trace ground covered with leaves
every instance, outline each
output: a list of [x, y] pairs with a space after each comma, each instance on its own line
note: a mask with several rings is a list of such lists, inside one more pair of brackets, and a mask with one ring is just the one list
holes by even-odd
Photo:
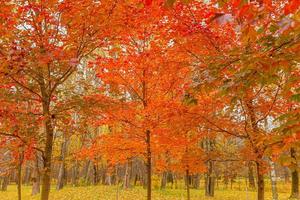
[[[119, 189], [115, 186], [86, 186], [82, 187], [67, 187], [60, 191], [56, 191], [54, 186], [50, 194], [50, 199], [53, 200], [142, 200], [146, 199], [146, 192], [143, 188], [137, 187], [130, 189], [125, 190], [123, 189]], [[191, 200], [252, 200], [256, 199], [256, 192], [252, 191], [240, 190], [238, 188], [230, 189], [220, 189], [216, 190], [215, 198], [205, 198], [204, 191], [203, 189], [198, 190], [192, 189], [191, 192]], [[185, 190], [181, 189], [167, 189], [163, 190], [155, 189], [153, 192], [153, 200], [186, 200], [186, 195]], [[7, 192], [0, 192], [0, 200], [17, 200], [17, 195], [16, 186], [10, 185]], [[40, 195], [31, 196], [31, 186], [24, 186], [22, 190], [23, 191], [22, 200], [36, 200], [40, 199]], [[279, 190], [279, 200], [287, 200], [289, 196], [289, 191], [284, 185], [280, 185]], [[266, 200], [271, 200], [271, 191], [266, 191]]]

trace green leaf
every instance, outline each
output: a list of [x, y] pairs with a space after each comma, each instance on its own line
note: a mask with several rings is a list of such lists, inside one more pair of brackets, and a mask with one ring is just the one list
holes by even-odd
[[275, 32], [280, 28], [276, 25], [272, 24], [269, 29], [271, 33], [272, 32], [273, 34]]
[[264, 32], [264, 27], [261, 27], [257, 30], [258, 31], [256, 32], [260, 34]]
[[300, 94], [296, 94], [292, 96], [291, 99], [291, 100], [295, 101], [300, 102]]

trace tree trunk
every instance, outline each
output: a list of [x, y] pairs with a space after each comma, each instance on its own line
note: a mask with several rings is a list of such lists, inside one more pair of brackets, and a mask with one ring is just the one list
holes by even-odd
[[30, 183], [30, 179], [31, 173], [30, 166], [26, 165], [24, 178], [23, 179], [23, 184], [29, 185]]
[[106, 176], [105, 184], [110, 186], [112, 183], [111, 178], [112, 180], [111, 175], [107, 175], [109, 176]]
[[290, 183], [289, 171], [287, 167], [283, 167], [284, 179], [284, 180], [286, 184]]
[[93, 184], [96, 185], [98, 184], [98, 167], [96, 163], [94, 163], [93, 168]]
[[199, 189], [200, 185], [200, 176], [201, 175], [197, 174], [193, 177], [193, 188], [195, 189]]
[[254, 175], [253, 162], [249, 162], [248, 167], [248, 174], [249, 184], [249, 188], [254, 189], [256, 187], [255, 182]]
[[146, 132], [146, 140], [147, 150], [146, 154], [147, 158], [146, 168], [147, 172], [147, 200], [151, 200], [151, 193], [152, 188], [151, 179], [152, 171], [151, 167], [152, 161], [151, 162], [152, 157], [151, 152], [152, 154], [151, 149], [151, 141], [150, 132], [148, 129]]
[[294, 162], [291, 170], [292, 184], [291, 190], [291, 194], [290, 198], [294, 198], [299, 199], [299, 179], [297, 167], [296, 152], [297, 151], [293, 148], [292, 147], [290, 151], [291, 157], [292, 158]]
[[[257, 173], [257, 200], [264, 200], [264, 178], [262, 166], [261, 167], [260, 161], [261, 161], [263, 156], [262, 156], [260, 151], [256, 145], [255, 144], [255, 139], [251, 138], [251, 136], [250, 135], [249, 139], [252, 145], [252, 147], [253, 149], [256, 154], [258, 160], [256, 161]], [[245, 105], [246, 105], [249, 118], [250, 118], [250, 122], [252, 129], [253, 133], [258, 135], [260, 134], [258, 125], [257, 124], [257, 119], [255, 109], [253, 105], [253, 99], [246, 99]]]
[[33, 175], [32, 180], [32, 195], [36, 195], [36, 194], [40, 193], [40, 179], [39, 164], [38, 155], [36, 155], [36, 156], [33, 172], [32, 177]]
[[84, 168], [83, 174], [84, 178], [86, 184], [89, 185], [89, 175], [90, 165], [91, 161], [89, 159], [86, 163], [85, 167]]
[[130, 174], [129, 165], [129, 161], [127, 161], [125, 165], [125, 169], [124, 180], [123, 188], [126, 189], [130, 187]]
[[22, 150], [19, 154], [18, 172], [17, 185], [18, 196], [18, 200], [21, 200], [22, 199], [21, 194], [22, 177], [22, 167], [24, 155], [23, 151]]
[[4, 175], [3, 180], [1, 186], [1, 191], [7, 191], [7, 187], [9, 182], [9, 175], [5, 176]]
[[44, 126], [45, 124], [45, 129], [46, 141], [44, 153], [44, 161], [43, 172], [42, 185], [41, 200], [48, 200], [49, 198], [50, 189], [51, 185], [51, 162], [52, 158], [53, 142], [54, 132], [50, 113], [49, 112], [49, 103], [43, 103], [43, 112], [45, 119]]
[[299, 181], [298, 172], [297, 170], [293, 170], [291, 174], [292, 180], [291, 197], [289, 198], [294, 198], [299, 199]]
[[271, 159], [270, 162], [270, 169], [271, 167], [270, 174], [271, 183], [272, 191], [272, 200], [278, 200], [277, 185], [277, 180], [276, 180], [277, 178], [275, 168], [275, 164]]
[[166, 188], [167, 180], [167, 172], [163, 172], [161, 182], [161, 189], [165, 189]]
[[[117, 169], [115, 169], [116, 173], [116, 183], [117, 187], [116, 196], [116, 200], [119, 200], [119, 177], [118, 170], [118, 166], [117, 164], [115, 168]], [[126, 181], [126, 180], [127, 179], [123, 180]]]
[[[76, 186], [78, 185], [77, 181], [78, 175], [78, 166], [77, 159], [73, 165], [72, 170], [71, 182], [72, 186]], [[85, 173], [84, 176], [85, 182], [87, 182], [86, 179], [87, 175]]]
[[189, 171], [187, 168], [186, 173], [186, 184], [187, 196], [187, 200], [190, 200], [190, 178]]
[[214, 189], [215, 181], [212, 173], [213, 171], [213, 165], [212, 161], [208, 161], [208, 169], [207, 176], [205, 182], [205, 195], [209, 197], [213, 197], [214, 195]]
[[178, 187], [177, 174], [175, 172], [173, 175], [174, 181], [175, 189], [178, 189]]
[[18, 196], [18, 200], [19, 200], [23, 199], [21, 197], [21, 190], [22, 180], [21, 182], [22, 178], [21, 176], [22, 170], [21, 171], [22, 168], [20, 164], [18, 167], [18, 175], [17, 188]]
[[256, 162], [257, 168], [257, 200], [264, 200], [264, 177], [261, 167], [262, 169], [262, 167], [259, 162]]
[[58, 176], [57, 180], [57, 184], [56, 189], [59, 190], [63, 188], [64, 184], [65, 170], [66, 172], [65, 165], [65, 158], [67, 153], [67, 149], [68, 141], [65, 137], [64, 140], [61, 146], [61, 151], [60, 162], [61, 162], [60, 164]]

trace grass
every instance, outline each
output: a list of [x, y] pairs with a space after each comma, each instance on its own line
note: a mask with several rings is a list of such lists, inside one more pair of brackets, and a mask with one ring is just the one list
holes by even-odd
[[[50, 195], [50, 200], [117, 200], [117, 192], [118, 190], [118, 200], [142, 200], [146, 199], [146, 191], [141, 187], [137, 187], [130, 189], [125, 190], [121, 189], [117, 190], [116, 186], [106, 186], [101, 185], [97, 186], [90, 186], [74, 187], [68, 186], [63, 189], [57, 192], [53, 186]], [[234, 187], [232, 190], [219, 187], [221, 188], [215, 190], [215, 198], [205, 198], [203, 189], [195, 190], [197, 189], [191, 189], [191, 200], [256, 200], [256, 192], [254, 191], [239, 190], [238, 188]], [[186, 200], [186, 193], [184, 189], [167, 189], [163, 190], [157, 189], [153, 189], [153, 200]], [[8, 191], [0, 192], [0, 200], [17, 200], [17, 193], [15, 184], [8, 187]], [[22, 200], [38, 200], [40, 195], [31, 196], [31, 186], [23, 186], [22, 191]], [[289, 186], [280, 183], [278, 186], [279, 194], [279, 200], [287, 200], [289, 195]], [[270, 187], [266, 183], [266, 200], [271, 200], [271, 194]]]

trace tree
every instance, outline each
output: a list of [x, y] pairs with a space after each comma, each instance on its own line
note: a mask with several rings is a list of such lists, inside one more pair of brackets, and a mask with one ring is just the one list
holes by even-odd
[[[29, 1], [25, 0], [20, 2], [12, 1], [2, 4], [13, 10], [14, 23], [9, 24], [7, 33], [1, 45], [1, 59], [5, 62], [1, 69], [1, 73], [8, 82], [14, 85], [21, 91], [24, 98], [30, 98], [40, 106], [38, 111], [41, 113], [44, 126], [44, 134], [45, 142], [43, 146], [44, 152], [43, 161], [44, 161], [41, 199], [45, 200], [49, 199], [50, 184], [51, 162], [54, 132], [55, 128], [54, 124], [57, 114], [55, 111], [60, 106], [56, 101], [57, 95], [63, 92], [62, 84], [76, 71], [78, 66], [95, 50], [100, 47], [104, 39], [108, 34], [106, 28], [114, 7], [109, 1], [104, 5], [100, 5], [96, 2], [92, 1], [49, 1], [46, 3], [43, 1]], [[6, 26], [3, 21], [1, 27]]]
[[[118, 123], [119, 128], [118, 132], [122, 134], [124, 139], [135, 141], [138, 146], [143, 148], [138, 151], [144, 156], [147, 172], [147, 199], [151, 199], [151, 178], [154, 152], [158, 142], [156, 138], [163, 132], [166, 131], [166, 125], [176, 109], [176, 101], [182, 97], [185, 85], [188, 83], [189, 69], [181, 56], [178, 52], [174, 52], [171, 43], [171, 32], [168, 33], [168, 24], [164, 22], [167, 10], [163, 8], [163, 4], [153, 2], [151, 7], [144, 7], [140, 8], [133, 4], [129, 4], [123, 11], [124, 16], [123, 18], [127, 28], [125, 33], [120, 33], [117, 39], [119, 45], [110, 46], [113, 53], [109, 55], [105, 54], [93, 63], [97, 71], [97, 75], [102, 83], [101, 88], [104, 93], [104, 96], [97, 97], [105, 105], [110, 105], [109, 109], [104, 108], [105, 112], [100, 116], [104, 119]], [[146, 17], [151, 11], [151, 18]]]

